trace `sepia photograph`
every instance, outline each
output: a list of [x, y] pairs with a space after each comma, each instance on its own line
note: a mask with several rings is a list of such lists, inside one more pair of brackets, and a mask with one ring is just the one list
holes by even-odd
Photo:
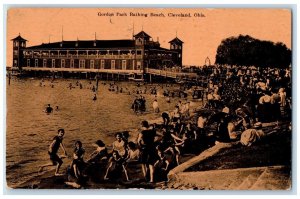
[[188, 191], [217, 190], [261, 190], [290, 191], [294, 185], [292, 178], [293, 167], [292, 148], [292, 70], [294, 66], [292, 62], [292, 8], [277, 8], [167, 8], [127, 7], [119, 8], [97, 7], [90, 8], [70, 7], [11, 7], [7, 9], [5, 38], [6, 46], [6, 92], [5, 173], [6, 188], [14, 190], [45, 189], [52, 191], [56, 189], [153, 190], [184, 190]]

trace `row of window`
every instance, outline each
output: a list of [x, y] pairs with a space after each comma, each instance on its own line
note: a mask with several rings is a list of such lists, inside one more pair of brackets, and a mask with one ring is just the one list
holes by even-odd
[[[79, 68], [85, 68], [86, 62], [89, 61], [89, 65], [91, 69], [94, 69], [95, 67], [95, 60], [79, 60]], [[66, 65], [65, 59], [61, 59], [60, 62], [60, 67], [65, 69]], [[110, 65], [111, 69], [115, 69], [116, 64], [115, 60], [111, 60]], [[122, 60], [122, 69], [125, 70], [126, 70], [127, 62], [127, 60]], [[104, 69], [105, 64], [105, 60], [100, 60], [100, 68], [103, 69]], [[51, 63], [51, 67], [54, 68], [55, 68], [56, 64], [56, 60], [52, 58]], [[70, 62], [70, 68], [74, 68], [75, 64], [74, 63], [74, 59], [71, 59]], [[34, 65], [35, 67], [39, 67], [39, 60], [37, 59], [35, 59]], [[48, 61], [47, 59], [43, 59], [43, 67], [47, 67], [47, 63]], [[141, 65], [141, 61], [137, 61], [137, 69], [139, 69]], [[30, 59], [27, 59], [27, 67], [29, 67], [31, 66]], [[133, 69], [135, 66], [135, 60], [133, 60]]]

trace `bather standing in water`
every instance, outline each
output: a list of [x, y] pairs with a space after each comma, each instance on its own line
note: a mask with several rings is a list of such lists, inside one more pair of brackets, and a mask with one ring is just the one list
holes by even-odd
[[95, 94], [94, 93], [93, 101], [96, 101], [97, 99], [97, 95]]
[[64, 154], [67, 158], [67, 153], [64, 146], [62, 142], [65, 133], [64, 129], [59, 129], [58, 131], [58, 135], [54, 137], [52, 142], [49, 147], [48, 153], [50, 157], [50, 163], [43, 165], [39, 168], [39, 172], [43, 171], [43, 170], [45, 167], [56, 166], [55, 175], [56, 176], [60, 176], [63, 175], [59, 173], [59, 170], [62, 164], [63, 164], [62, 157], [59, 157], [57, 154], [60, 147], [63, 149], [64, 153]]
[[45, 113], [49, 114], [53, 112], [53, 109], [49, 103], [45, 110]]

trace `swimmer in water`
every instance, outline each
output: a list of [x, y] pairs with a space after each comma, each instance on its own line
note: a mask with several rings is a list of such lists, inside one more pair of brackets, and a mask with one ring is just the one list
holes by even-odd
[[94, 94], [93, 101], [97, 100], [97, 96], [98, 95]]
[[45, 110], [46, 113], [49, 114], [53, 112], [53, 109], [50, 105], [49, 103]]

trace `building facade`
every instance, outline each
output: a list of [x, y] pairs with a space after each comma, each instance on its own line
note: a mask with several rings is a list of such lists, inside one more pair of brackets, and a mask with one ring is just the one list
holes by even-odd
[[20, 36], [20, 35], [13, 39], [13, 67], [23, 71], [50, 71], [75, 72], [107, 73], [136, 74], [143, 74], [145, 68], [161, 69], [165, 67], [182, 66], [182, 49], [183, 43], [180, 39], [176, 38], [170, 41], [170, 49], [162, 48], [160, 45], [159, 41], [154, 41], [148, 34], [143, 31], [141, 31], [131, 39], [117, 40], [97, 40], [96, 38], [93, 40], [85, 40], [65, 41], [50, 43], [27, 47], [25, 42], [28, 41]]

